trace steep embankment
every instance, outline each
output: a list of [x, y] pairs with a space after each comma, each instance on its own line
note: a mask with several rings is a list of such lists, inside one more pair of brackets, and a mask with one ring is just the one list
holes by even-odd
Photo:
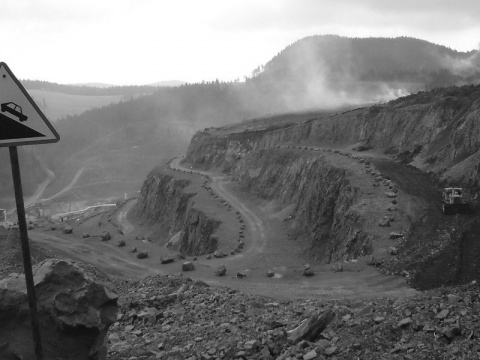
[[156, 224], [156, 234], [160, 237], [159, 243], [187, 255], [200, 255], [210, 253], [216, 250], [218, 241], [214, 234], [219, 225], [219, 222], [206, 216], [203, 212], [194, 206], [194, 199], [195, 193], [188, 192], [189, 180], [177, 179], [172, 176], [162, 172], [157, 168], [150, 172], [141, 189], [140, 197], [137, 202], [135, 212], [137, 217], [145, 221]]
[[[252, 194], [263, 202], [262, 208], [273, 218], [282, 220], [283, 226], [291, 238], [297, 240], [297, 244], [307, 250], [309, 257], [326, 262], [353, 260], [365, 255], [386, 256], [389, 247], [395, 245], [389, 238], [389, 232], [402, 232], [407, 226], [407, 204], [396, 205], [398, 196], [402, 198], [407, 196], [396, 187], [394, 183], [381, 177], [375, 167], [363, 158], [351, 154], [328, 151], [311, 147], [275, 147], [275, 148], [248, 152], [235, 162], [226, 165], [230, 170], [233, 180], [238, 183], [241, 191]], [[377, 226], [381, 221], [388, 222], [388, 226]], [[230, 155], [232, 159], [240, 156], [231, 151]], [[389, 223], [395, 218], [394, 225]]]
[[286, 216], [287, 227], [294, 238], [300, 237], [307, 241], [309, 246], [317, 251], [317, 257], [328, 262], [344, 259], [354, 258], [372, 253], [372, 239], [366, 232], [362, 231], [362, 224], [365, 220], [355, 208], [362, 197], [362, 192], [359, 187], [353, 185], [349, 179], [350, 174], [345, 168], [337, 167], [328, 162], [324, 156], [299, 152], [272, 150], [265, 150], [249, 154], [240, 159], [232, 170], [233, 178], [238, 180], [242, 189], [246, 190], [263, 199], [274, 201], [273, 208], [278, 210], [289, 209], [289, 213], [296, 216]]
[[266, 124], [262, 119], [243, 124], [225, 131], [215, 129], [198, 133], [194, 137], [187, 155], [188, 160], [200, 165], [226, 167], [247, 152], [289, 143], [301, 143], [335, 147], [360, 147], [364, 149], [379, 149], [406, 162], [411, 162], [420, 169], [431, 172], [446, 180], [463, 182], [478, 186], [480, 169], [478, 163], [480, 144], [480, 86], [466, 86], [458, 88], [454, 87], [415, 94], [385, 104], [362, 108], [328, 116], [312, 114], [307, 120], [276, 126], [274, 119]]
[[[480, 268], [475, 262], [469, 262], [467, 254], [474, 250], [469, 239], [469, 229], [475, 228], [473, 216], [459, 221], [455, 218], [443, 216], [437, 209], [440, 195], [437, 188], [426, 179], [418, 187], [427, 190], [420, 193], [415, 189], [416, 185], [404, 180], [402, 165], [408, 163], [444, 182], [463, 185], [471, 196], [474, 205], [479, 184], [480, 132], [480, 86], [468, 86], [459, 88], [450, 88], [412, 95], [389, 103], [327, 116], [311, 114], [291, 117], [290, 122], [282, 118], [259, 119], [226, 128], [212, 129], [198, 133], [193, 138], [186, 160], [196, 166], [204, 168], [219, 168], [238, 179], [242, 187], [261, 198], [284, 206], [291, 205], [290, 229], [319, 249], [319, 254], [326, 260], [337, 259], [345, 255], [354, 257], [360, 253], [359, 249], [368, 249], [368, 237], [363, 224], [369, 215], [357, 216], [356, 211], [368, 196], [369, 190], [360, 192], [352, 186], [350, 164], [339, 165], [336, 158], [309, 160], [305, 155], [293, 156], [291, 151], [284, 149], [296, 145], [326, 149], [337, 148], [349, 154], [370, 150], [364, 154], [375, 163], [377, 158], [392, 157], [385, 169], [399, 169], [388, 172], [393, 181], [402, 181], [401, 188], [409, 197], [403, 211], [411, 219], [409, 237], [395, 249], [393, 261], [401, 265], [388, 268], [394, 271], [408, 268], [414, 282], [423, 288], [448, 283], [464, 282], [478, 277]], [[443, 276], [437, 264], [448, 264], [454, 269]]]

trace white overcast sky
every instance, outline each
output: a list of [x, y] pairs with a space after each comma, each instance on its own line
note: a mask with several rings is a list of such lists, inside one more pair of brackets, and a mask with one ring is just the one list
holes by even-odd
[[478, 49], [480, 40], [480, 0], [1, 0], [0, 5], [0, 61], [5, 62], [19, 79], [35, 79], [61, 83], [76, 83], [99, 82], [121, 85], [138, 85], [173, 79], [195, 82], [203, 81], [241, 79], [259, 65], [264, 64], [286, 46], [308, 35], [335, 34], [352, 37], [384, 37], [413, 36], [462, 51]]

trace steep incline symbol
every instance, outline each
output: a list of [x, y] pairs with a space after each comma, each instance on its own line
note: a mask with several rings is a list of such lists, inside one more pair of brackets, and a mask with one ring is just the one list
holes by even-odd
[[0, 62], [0, 147], [13, 147], [23, 145], [41, 144], [57, 142], [60, 138], [59, 135], [39, 108], [27, 91], [10, 70], [5, 63]]
[[38, 132], [0, 113], [0, 129], [2, 130], [0, 133], [0, 140], [21, 139], [27, 138], [44, 137], [45, 135]]
[[27, 120], [28, 118], [27, 116], [22, 113], [22, 108], [18, 105], [13, 102], [10, 102], [6, 103], [2, 103], [0, 107], [1, 112], [7, 112], [16, 117], [19, 121], [23, 122]]

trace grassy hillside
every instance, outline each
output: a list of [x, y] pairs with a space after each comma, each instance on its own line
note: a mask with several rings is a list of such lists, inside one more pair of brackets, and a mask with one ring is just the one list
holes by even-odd
[[58, 175], [48, 195], [66, 185], [81, 167], [86, 167], [77, 186], [77, 196], [89, 196], [97, 193], [96, 188], [107, 183], [117, 184], [116, 193], [136, 191], [150, 169], [168, 159], [185, 153], [189, 142], [195, 132], [206, 127], [239, 121], [251, 115], [238, 100], [237, 86], [230, 84], [211, 83], [186, 86], [172, 89], [160, 89], [153, 94], [90, 110], [77, 116], [70, 116], [56, 123], [56, 127], [61, 137], [61, 142], [40, 148], [41, 157], [45, 160], [48, 167]]
[[[21, 80], [23, 85], [50, 121], [55, 122], [60, 119], [78, 115], [94, 108], [99, 108], [125, 100], [149, 94], [157, 89], [152, 86], [135, 86], [113, 87], [106, 89], [84, 86], [64, 85], [42, 81]], [[48, 150], [44, 148], [52, 145], [19, 147], [19, 152], [23, 186], [25, 198], [34, 193], [38, 185], [44, 181], [47, 175], [44, 169], [45, 163], [41, 162], [37, 154]], [[0, 208], [11, 208], [14, 203], [8, 148], [0, 148], [0, 160], [5, 166], [0, 167]], [[63, 162], [63, 156], [59, 153], [51, 163]], [[69, 142], [71, 137], [67, 136], [66, 142]]]
[[124, 100], [128, 100], [137, 97], [150, 94], [156, 90], [156, 86], [110, 86], [106, 87], [77, 85], [66, 85], [42, 81], [22, 80], [23, 85], [50, 121], [56, 121], [67, 116], [78, 115], [88, 110], [101, 107]]
[[79, 95], [36, 89], [28, 89], [28, 91], [48, 119], [54, 122], [61, 118], [71, 115], [77, 115], [91, 109], [105, 106], [113, 103], [117, 103], [125, 97], [122, 95]]

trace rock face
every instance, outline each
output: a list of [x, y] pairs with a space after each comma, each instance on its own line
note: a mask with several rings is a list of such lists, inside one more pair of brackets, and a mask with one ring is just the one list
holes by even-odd
[[[282, 209], [294, 207], [290, 217], [284, 221], [293, 236], [311, 246], [317, 258], [329, 262], [373, 253], [370, 245], [378, 239], [363, 231], [363, 225], [368, 218], [363, 218], [361, 199], [365, 195], [349, 183], [348, 169], [322, 161], [321, 151], [309, 158], [307, 153], [317, 149], [340, 154], [339, 150], [333, 151], [328, 148], [342, 148], [360, 151], [371, 149], [389, 156], [393, 160], [409, 165], [444, 183], [464, 187], [464, 197], [476, 208], [480, 208], [479, 194], [480, 189], [480, 85], [440, 89], [407, 96], [387, 103], [331, 115], [312, 114], [310, 119], [296, 121], [299, 117], [278, 116], [275, 122], [261, 119], [235, 127], [203, 130], [193, 137], [185, 159], [199, 169], [218, 168], [231, 175], [245, 191]], [[438, 224], [443, 226], [442, 232], [449, 241], [439, 249], [433, 229], [421, 230], [424, 225], [420, 224], [405, 235], [403, 247], [409, 251], [399, 250], [398, 261], [390, 267], [381, 265], [389, 273], [398, 273], [406, 269], [412, 274], [410, 282], [421, 289], [447, 284], [460, 283], [477, 279], [480, 263], [473, 258], [480, 246], [472, 239], [480, 227], [476, 220], [461, 217], [459, 226], [452, 221]], [[377, 173], [369, 163], [365, 173], [375, 176], [374, 187], [387, 186], [385, 197], [391, 201], [385, 208], [391, 216], [398, 217], [402, 209], [396, 196], [400, 185]], [[391, 222], [385, 218], [378, 223], [379, 227], [389, 226]], [[425, 259], [419, 263], [416, 254]], [[433, 200], [429, 199], [429, 203], [434, 208]]]
[[[107, 350], [105, 345], [107, 329], [115, 322], [117, 311], [117, 295], [107, 277], [92, 267], [60, 260], [45, 260], [34, 269], [34, 279], [44, 359], [81, 359], [102, 360], [106, 359]], [[35, 360], [34, 348], [31, 331], [27, 297], [24, 277], [15, 274], [0, 281], [0, 316], [2, 325], [0, 329], [0, 343], [4, 344], [0, 349], [0, 358], [5, 360], [14, 359]]]
[[207, 254], [215, 251], [218, 245], [218, 239], [213, 235], [218, 227], [219, 222], [206, 216], [203, 212], [194, 207], [193, 194], [182, 191], [190, 184], [187, 180], [174, 179], [171, 175], [161, 173], [158, 169], [153, 169], [142, 186], [140, 197], [136, 207], [136, 216], [148, 222], [154, 222], [158, 225], [161, 237], [165, 239], [169, 239], [167, 247], [171, 249], [190, 256]]
[[361, 194], [358, 188], [350, 184], [346, 170], [336, 167], [325, 161], [322, 157], [308, 156], [301, 154], [271, 150], [263, 150], [258, 152], [253, 152], [243, 157], [232, 170], [234, 177], [245, 191], [253, 192], [257, 196], [266, 200], [273, 200], [281, 207], [293, 205], [292, 217], [288, 224], [290, 232], [294, 237], [302, 239], [312, 247], [322, 260], [329, 262], [346, 258], [353, 258], [371, 253], [371, 240], [368, 235], [361, 230], [364, 219], [356, 208]]
[[251, 151], [263, 149], [286, 143], [312, 142], [317, 144], [343, 146], [358, 144], [366, 148], [373, 148], [386, 150], [406, 162], [414, 162], [420, 169], [434, 172], [449, 181], [465, 182], [478, 187], [480, 183], [480, 125], [478, 121], [480, 110], [480, 85], [442, 89], [410, 95], [385, 104], [350, 111], [330, 116], [318, 116], [310, 121], [276, 127], [272, 130], [262, 130], [230, 134], [226, 136], [213, 136], [207, 131], [197, 133], [193, 138], [187, 154], [188, 161], [204, 166], [219, 165], [225, 168], [233, 166], [235, 162]]
[[[262, 199], [275, 202], [280, 209], [293, 205], [292, 216], [286, 224], [293, 237], [299, 239], [312, 248], [321, 260], [328, 262], [370, 254], [372, 250], [370, 235], [362, 231], [362, 225], [365, 221], [359, 210], [360, 190], [349, 183], [347, 170], [335, 166], [316, 154], [307, 154], [285, 150], [269, 149], [241, 153], [241, 145], [232, 140], [232, 150], [228, 149], [224, 158], [220, 157], [223, 138], [219, 138], [216, 146], [211, 144], [211, 138], [206, 141], [213, 146], [204, 156], [213, 159], [215, 166], [224, 165], [224, 169], [230, 172], [243, 190], [249, 192]], [[193, 140], [191, 147], [196, 149], [199, 145]], [[197, 159], [198, 154], [192, 155], [191, 161]], [[229, 154], [238, 154], [238, 159]], [[245, 139], [247, 146], [250, 141]]]

